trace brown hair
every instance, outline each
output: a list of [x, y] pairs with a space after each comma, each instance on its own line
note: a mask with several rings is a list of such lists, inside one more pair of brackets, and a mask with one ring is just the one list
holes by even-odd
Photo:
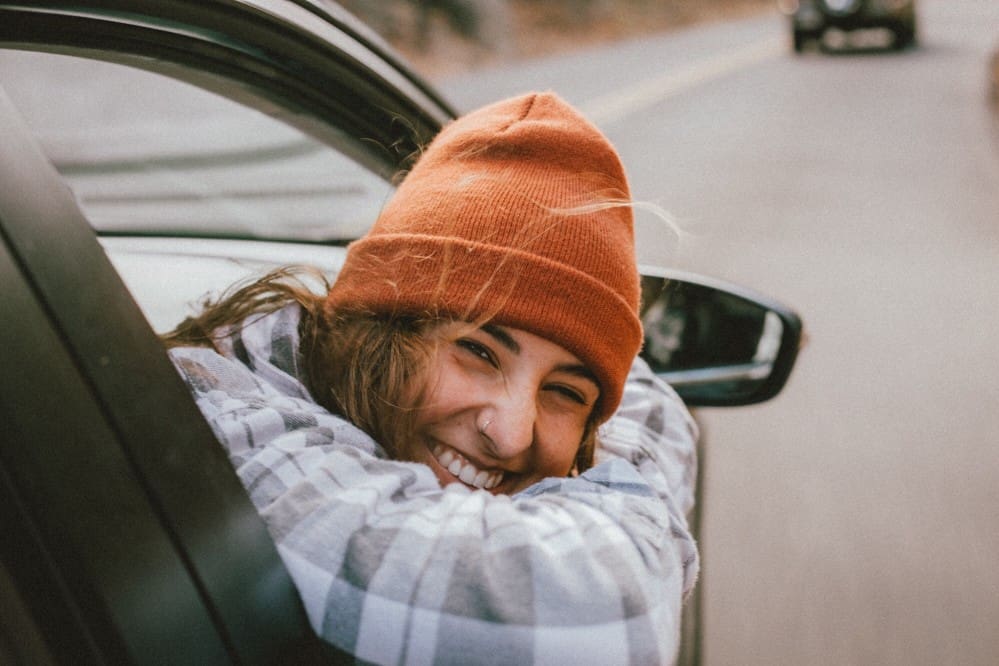
[[[429, 330], [442, 322], [436, 318], [357, 311], [344, 312], [328, 311], [323, 304], [330, 284], [320, 270], [305, 266], [289, 266], [274, 270], [254, 281], [237, 285], [217, 299], [205, 299], [198, 314], [187, 318], [161, 339], [168, 348], [187, 346], [216, 347], [216, 341], [230, 334], [237, 327], [291, 304], [297, 304], [303, 309], [299, 327], [301, 357], [305, 373], [304, 383], [319, 404], [362, 429], [383, 446], [392, 458], [411, 459], [407, 446], [415, 410], [423, 402], [425, 385], [416, 396], [407, 395], [414, 379], [424, 375], [431, 350]], [[588, 421], [575, 458], [574, 472], [578, 473], [592, 467], [596, 441], [596, 413], [595, 409]]]

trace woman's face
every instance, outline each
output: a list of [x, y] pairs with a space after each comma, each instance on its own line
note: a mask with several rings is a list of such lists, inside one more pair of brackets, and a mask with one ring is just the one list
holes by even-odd
[[415, 412], [414, 435], [405, 457], [429, 465], [443, 485], [458, 483], [500, 494], [513, 494], [546, 477], [568, 475], [600, 392], [593, 374], [575, 356], [555, 343], [522, 330], [489, 324], [477, 329], [464, 322], [442, 324], [434, 329], [424, 398]]

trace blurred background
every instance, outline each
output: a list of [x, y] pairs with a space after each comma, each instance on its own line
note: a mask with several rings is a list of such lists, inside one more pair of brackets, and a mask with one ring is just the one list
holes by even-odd
[[588, 45], [688, 26], [696, 23], [740, 16], [774, 9], [774, 0], [384, 0], [379, 2], [349, 0], [340, 3], [363, 19], [424, 73], [433, 78], [486, 65], [547, 55], [555, 52], [575, 50]]
[[[702, 664], [998, 664], [999, 656], [999, 335], [999, 128], [995, 109], [999, 8], [996, 0], [916, 0], [915, 42], [900, 49], [884, 30], [828, 31], [796, 52], [790, 15], [810, 3], [743, 0], [449, 0], [346, 3], [398, 48], [462, 110], [526, 89], [553, 89], [583, 109], [619, 146], [637, 197], [668, 209], [685, 232], [679, 244], [653, 216], [640, 216], [638, 230], [640, 259], [724, 278], [774, 296], [801, 312], [810, 338], [784, 394], [756, 408], [700, 410], [704, 429], [702, 504]], [[905, 5], [905, 0], [878, 0], [883, 9]], [[828, 3], [846, 12], [852, 0]]]

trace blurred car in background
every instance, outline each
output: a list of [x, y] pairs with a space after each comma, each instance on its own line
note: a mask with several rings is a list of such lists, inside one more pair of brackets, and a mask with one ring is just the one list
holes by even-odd
[[794, 52], [801, 52], [810, 41], [821, 41], [826, 31], [833, 28], [843, 31], [878, 28], [890, 30], [894, 37], [893, 46], [897, 49], [903, 49], [915, 44], [917, 23], [914, 0], [779, 0], [778, 4], [782, 12], [790, 18]]
[[[372, 225], [398, 174], [456, 112], [401, 61], [371, 31], [334, 3], [303, 0], [97, 0], [72, 4], [0, 2], [0, 310], [5, 320], [0, 333], [0, 600], [0, 664], [190, 663], [307, 664], [333, 658], [308, 625], [300, 599], [261, 520], [155, 335], [177, 325], [195, 300], [278, 265], [305, 262], [336, 273], [348, 243]], [[656, 267], [642, 267], [648, 360], [691, 405], [750, 405], [779, 393], [795, 361], [802, 327], [793, 311], [740, 287]], [[681, 664], [697, 662], [697, 593], [687, 606]]]

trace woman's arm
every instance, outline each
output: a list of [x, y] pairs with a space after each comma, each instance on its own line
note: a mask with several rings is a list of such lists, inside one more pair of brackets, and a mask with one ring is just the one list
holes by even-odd
[[645, 476], [651, 480], [655, 478], [655, 469], [664, 475], [656, 484], [665, 484], [667, 494], [673, 498], [684, 516], [693, 508], [698, 465], [696, 444], [699, 436], [697, 425], [675, 390], [656, 376], [641, 357], [635, 359], [627, 380], [622, 401], [614, 415], [600, 430], [600, 446], [597, 450], [597, 463], [612, 456], [623, 457], [639, 467], [646, 456], [654, 459], [654, 469], [647, 469]]
[[314, 628], [328, 641], [364, 660], [380, 663], [498, 661], [518, 663], [579, 661], [583, 663], [669, 662], [678, 644], [681, 597], [692, 586], [697, 570], [696, 550], [682, 515], [689, 503], [696, 432], [682, 403], [638, 361], [619, 414], [602, 429], [602, 463], [575, 479], [548, 479], [515, 497], [497, 496], [455, 485], [442, 489], [432, 472], [423, 465], [385, 460], [380, 448], [360, 431], [305, 398], [289, 397], [235, 361], [203, 349], [178, 349], [171, 354], [265, 521], [299, 590]]

